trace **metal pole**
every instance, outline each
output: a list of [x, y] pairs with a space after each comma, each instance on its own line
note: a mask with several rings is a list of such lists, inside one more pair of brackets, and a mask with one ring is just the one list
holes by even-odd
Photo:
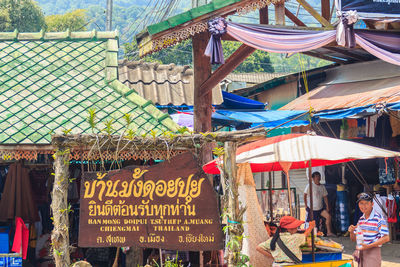
[[273, 214], [272, 199], [272, 176], [270, 171], [269, 173], [269, 200], [270, 216], [270, 220], [272, 223], [274, 218]]
[[[310, 204], [310, 208], [309, 206], [310, 211], [308, 216], [310, 216], [310, 220], [311, 222], [314, 218], [313, 217], [313, 199], [312, 180], [312, 168], [311, 159], [309, 162], [309, 166], [308, 170], [309, 174], [309, 192]], [[312, 251], [312, 261], [315, 262], [315, 249], [314, 236], [314, 232], [312, 229], [311, 233]]]
[[112, 29], [112, 14], [113, 0], [107, 0], [106, 15], [106, 31], [111, 31]]

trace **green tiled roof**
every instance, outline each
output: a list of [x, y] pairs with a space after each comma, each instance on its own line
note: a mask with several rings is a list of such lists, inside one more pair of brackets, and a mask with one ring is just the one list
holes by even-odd
[[148, 26], [147, 30], [150, 35], [153, 35], [166, 30], [177, 26], [205, 15], [213, 12], [230, 5], [241, 1], [243, 0], [214, 0], [209, 3], [189, 10], [185, 12], [169, 18], [166, 20], [159, 23]]
[[127, 127], [123, 116], [127, 113], [131, 114], [133, 119], [132, 127], [140, 134], [154, 130], [160, 133], [164, 131], [177, 131], [178, 125], [173, 122], [169, 116], [161, 112], [150, 102], [139, 96], [136, 92], [117, 81], [117, 69], [118, 37], [116, 32], [86, 32], [74, 33], [68, 32], [58, 33], [0, 33], [0, 144], [49, 144], [51, 140], [51, 132], [59, 133], [63, 130], [70, 129], [72, 134], [85, 133], [90, 133], [91, 129], [87, 120], [89, 108], [95, 108], [98, 121], [97, 128], [103, 129], [105, 120], [113, 119], [113, 127], [116, 133], [120, 133]]

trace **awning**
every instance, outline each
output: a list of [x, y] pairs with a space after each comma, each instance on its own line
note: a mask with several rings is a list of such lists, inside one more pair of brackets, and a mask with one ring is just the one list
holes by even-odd
[[[221, 110], [216, 110], [213, 114], [213, 120], [215, 115], [219, 115], [218, 119], [223, 123], [225, 121], [228, 125], [230, 122], [251, 124], [251, 128], [252, 127], [262, 126], [268, 129], [280, 126], [279, 128], [284, 128], [309, 125], [308, 115], [306, 111], [284, 111], [274, 110], [252, 111], [243, 111]], [[305, 114], [304, 117], [300, 115]]]
[[[249, 127], [263, 127], [270, 129], [279, 126], [278, 128], [285, 128], [309, 125], [310, 123], [308, 119], [309, 117], [307, 111], [282, 111], [272, 110], [252, 111], [244, 110], [246, 111], [226, 110], [216, 110], [212, 115], [212, 121], [214, 125], [238, 127], [244, 126]], [[181, 126], [185, 126], [190, 128], [193, 127], [193, 116], [191, 112], [184, 112], [171, 115], [172, 119]]]
[[352, 109], [352, 112], [362, 112], [362, 110], [379, 104], [384, 104], [388, 106], [392, 106], [396, 103], [400, 103], [400, 77], [393, 77], [391, 78], [364, 81], [332, 84], [323, 85], [300, 97], [294, 100], [280, 109], [281, 110], [309, 110], [311, 107], [315, 112], [328, 111], [347, 110]]

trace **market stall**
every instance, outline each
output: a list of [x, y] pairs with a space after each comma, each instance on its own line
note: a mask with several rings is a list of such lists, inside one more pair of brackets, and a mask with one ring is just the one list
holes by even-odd
[[[330, 165], [352, 161], [358, 159], [383, 158], [395, 157], [400, 155], [400, 153], [357, 143], [348, 141], [309, 134], [290, 134], [265, 139], [247, 144], [242, 146], [237, 149], [236, 158], [236, 163], [249, 163], [251, 168], [252, 172], [258, 172], [283, 171], [286, 173], [288, 189], [290, 186], [290, 179], [288, 173], [289, 169], [294, 169], [309, 168], [310, 201], [310, 208], [312, 211], [313, 207], [311, 172], [311, 167]], [[320, 250], [327, 250], [338, 253], [342, 252], [342, 247], [338, 244], [334, 242], [321, 239], [312, 234], [311, 237], [311, 257], [313, 262], [317, 261], [316, 252], [316, 247]], [[220, 172], [222, 160], [219, 157], [203, 166], [204, 172], [216, 174]], [[291, 202], [290, 192], [288, 195], [289, 205]], [[310, 213], [311, 221], [314, 214]], [[336, 257], [341, 260], [341, 254]], [[317, 259], [321, 259], [320, 252]]]

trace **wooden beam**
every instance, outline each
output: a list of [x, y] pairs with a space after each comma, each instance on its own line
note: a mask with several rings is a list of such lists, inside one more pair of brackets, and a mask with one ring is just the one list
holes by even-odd
[[201, 97], [206, 95], [226, 77], [230, 73], [237, 67], [249, 56], [253, 53], [256, 49], [243, 44], [225, 61], [225, 64], [221, 65], [217, 70], [213, 72], [209, 79], [206, 80], [200, 87]]
[[344, 49], [341, 49], [337, 47], [323, 47], [326, 49], [335, 52], [340, 53], [347, 56], [352, 58], [358, 61], [367, 61], [371, 59], [371, 58], [364, 56], [356, 54]]
[[323, 18], [325, 18], [329, 23], [330, 21], [330, 0], [321, 0], [321, 14]]
[[268, 10], [268, 6], [264, 7], [260, 9], [259, 10], [259, 18], [260, 24], [269, 24], [269, 17]]
[[168, 149], [175, 150], [186, 150], [195, 148], [206, 143], [223, 142], [231, 141], [238, 143], [238, 145], [248, 142], [264, 139], [265, 137], [265, 128], [253, 128], [255, 129], [250, 129], [227, 132], [216, 132], [208, 134], [200, 134], [195, 133], [191, 134], [178, 134], [171, 136], [163, 136], [149, 137], [135, 136], [132, 138], [123, 138], [119, 135], [97, 134], [62, 135], [52, 135], [52, 145], [55, 147], [59, 147], [64, 146], [73, 149], [73, 148], [86, 149], [83, 151], [90, 151], [93, 145], [97, 143], [103, 144], [103, 150], [109, 149], [115, 152], [118, 142], [120, 148], [124, 148], [124, 151], [135, 151], [142, 150], [147, 151], [151, 150], [158, 151], [163, 151]]
[[306, 24], [305, 24], [286, 8], [285, 9], [285, 15], [293, 22], [298, 26], [301, 26], [306, 27]]
[[275, 21], [276, 25], [285, 25], [285, 7], [284, 2], [280, 2], [282, 3], [275, 4]]
[[302, 52], [303, 54], [318, 58], [334, 62], [341, 64], [346, 64], [351, 63], [345, 60], [339, 59], [332, 57], [320, 54], [321, 53], [311, 52]]
[[322, 26], [327, 27], [333, 27], [332, 24], [323, 17], [305, 0], [297, 0], [298, 3], [303, 6], [303, 8], [311, 14], [317, 21], [321, 23]]

